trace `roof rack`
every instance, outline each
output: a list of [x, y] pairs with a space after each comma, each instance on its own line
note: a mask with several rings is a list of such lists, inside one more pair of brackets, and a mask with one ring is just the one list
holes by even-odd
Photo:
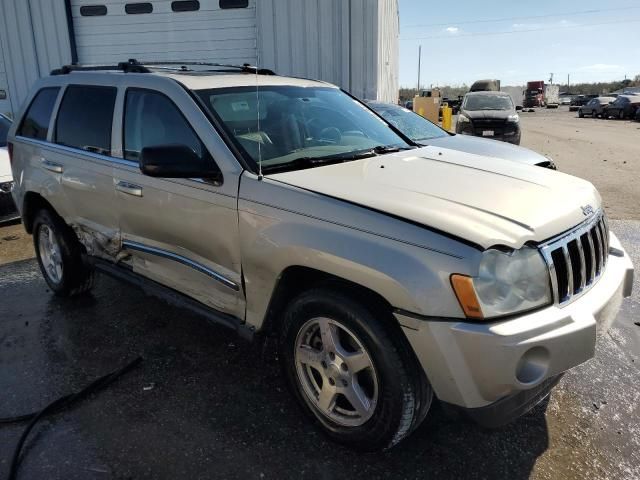
[[[68, 74], [75, 71], [110, 71], [114, 70], [121, 71], [125, 73], [151, 73], [153, 68], [160, 69], [173, 70], [181, 72], [233, 72], [238, 71], [261, 75], [276, 75], [274, 71], [262, 68], [258, 68], [247, 63], [240, 65], [189, 61], [185, 62], [177, 61], [139, 61], [135, 59], [130, 59], [126, 62], [121, 62], [116, 65], [79, 65], [75, 64], [62, 66], [61, 68], [52, 70], [50, 75], [61, 75]], [[218, 67], [214, 70], [191, 70], [188, 66], [195, 66]], [[180, 68], [170, 68], [171, 65]]]

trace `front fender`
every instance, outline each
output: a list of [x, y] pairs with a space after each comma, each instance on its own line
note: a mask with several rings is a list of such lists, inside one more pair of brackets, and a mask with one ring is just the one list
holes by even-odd
[[239, 219], [243, 269], [247, 302], [247, 323], [260, 329], [281, 273], [290, 266], [308, 267], [352, 282], [376, 292], [395, 308], [430, 316], [465, 317], [450, 287], [449, 276], [453, 272], [470, 274], [470, 258], [480, 253], [475, 248], [395, 218], [338, 200], [279, 183], [243, 177], [239, 202]]

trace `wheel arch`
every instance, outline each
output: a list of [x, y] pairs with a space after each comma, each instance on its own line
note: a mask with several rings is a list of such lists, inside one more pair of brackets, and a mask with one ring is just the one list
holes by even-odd
[[22, 221], [25, 229], [29, 234], [33, 234], [33, 225], [37, 212], [42, 209], [46, 209], [56, 216], [61, 217], [51, 203], [46, 200], [43, 196], [36, 192], [29, 191], [24, 194], [22, 206]]
[[278, 331], [283, 311], [291, 300], [303, 292], [313, 288], [338, 289], [342, 292], [346, 292], [355, 299], [367, 306], [372, 306], [374, 310], [387, 313], [387, 318], [392, 319], [393, 307], [383, 296], [369, 288], [344, 278], [306, 266], [294, 265], [286, 268], [280, 274], [270, 299], [261, 330], [267, 335]]

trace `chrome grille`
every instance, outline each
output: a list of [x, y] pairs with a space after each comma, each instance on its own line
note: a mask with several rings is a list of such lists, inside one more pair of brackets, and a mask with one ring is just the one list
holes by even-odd
[[601, 210], [591, 218], [571, 231], [549, 241], [540, 246], [540, 250], [548, 266], [555, 304], [564, 305], [576, 299], [590, 289], [597, 281], [605, 270], [609, 248], [609, 233], [608, 224], [604, 214]]

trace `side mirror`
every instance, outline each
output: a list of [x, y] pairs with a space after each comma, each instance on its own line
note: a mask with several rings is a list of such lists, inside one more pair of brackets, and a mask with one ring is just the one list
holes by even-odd
[[143, 148], [140, 155], [140, 169], [144, 175], [153, 177], [170, 178], [200, 178], [213, 180], [217, 182], [222, 182], [222, 174], [210, 158], [201, 158], [190, 148], [185, 145], [160, 145], [158, 146], [151, 146]]
[[523, 106], [521, 105], [516, 105], [515, 109], [517, 110], [515, 111], [519, 111], [523, 110]]

